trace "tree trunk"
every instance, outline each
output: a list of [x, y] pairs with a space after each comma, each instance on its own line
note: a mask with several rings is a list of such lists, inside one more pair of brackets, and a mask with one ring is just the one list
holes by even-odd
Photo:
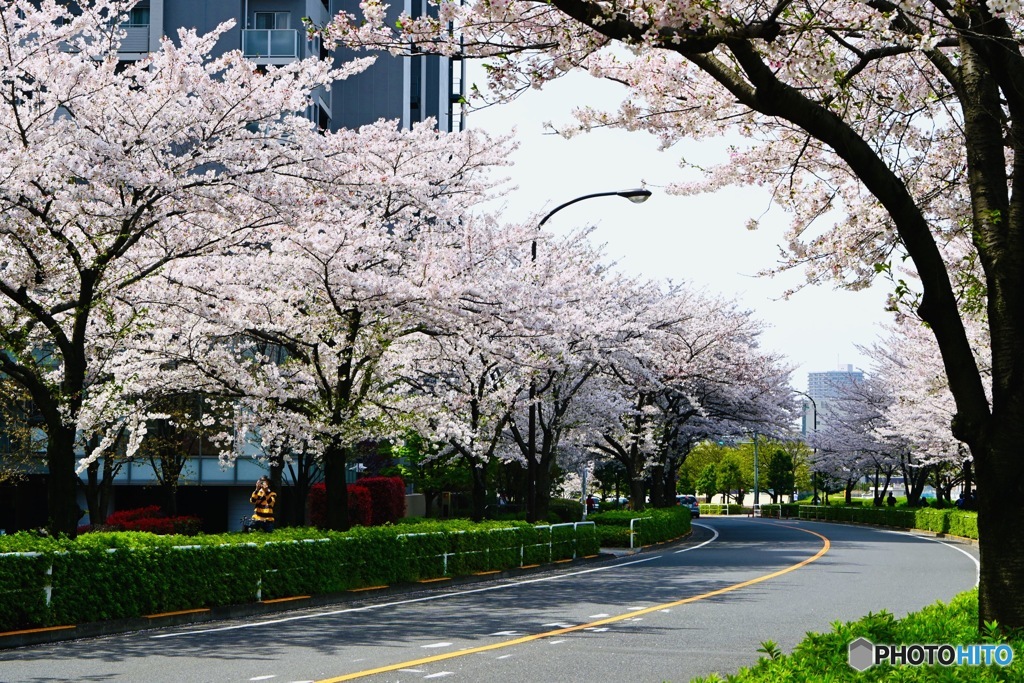
[[75, 472], [74, 427], [48, 425], [47, 460], [49, 474], [47, 481], [48, 507], [49, 511], [48, 530], [52, 536], [64, 535], [74, 538], [77, 534], [78, 519], [82, 516], [76, 501], [78, 478]]
[[546, 465], [542, 462], [536, 468], [534, 496], [535, 496], [535, 518], [533, 521], [544, 523], [548, 521], [548, 515], [550, 507], [551, 473], [550, 463]]
[[538, 506], [539, 502], [537, 493], [538, 487], [538, 474], [539, 468], [538, 464], [532, 455], [527, 455], [527, 484], [526, 499], [527, 521], [532, 523], [540, 520]]
[[483, 463], [470, 461], [472, 485], [471, 494], [471, 519], [476, 522], [482, 521], [485, 515], [486, 501], [486, 469]]
[[1024, 545], [1021, 541], [1021, 531], [1024, 527], [1024, 466], [1020, 453], [1020, 444], [1024, 442], [1024, 420], [1016, 410], [1017, 415], [1003, 415], [1001, 432], [992, 436], [987, 452], [980, 453], [972, 448], [975, 453], [974, 472], [977, 483], [979, 549], [981, 561], [979, 588], [979, 624], [996, 621], [1003, 630], [1024, 626], [1024, 600], [1016, 599], [1024, 594]]
[[333, 443], [326, 448], [323, 456], [325, 489], [327, 508], [327, 528], [336, 531], [344, 531], [349, 529], [347, 485], [346, 481], [347, 449], [337, 444]]
[[644, 510], [646, 506], [645, 499], [645, 487], [643, 478], [637, 472], [632, 472], [629, 480], [630, 486], [630, 501], [631, 509], [638, 511]]

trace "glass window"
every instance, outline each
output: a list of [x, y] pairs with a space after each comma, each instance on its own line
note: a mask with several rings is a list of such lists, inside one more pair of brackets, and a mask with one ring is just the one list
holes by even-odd
[[125, 25], [128, 26], [148, 26], [150, 23], [150, 11], [149, 7], [134, 7], [128, 13], [128, 19]]
[[290, 12], [256, 12], [255, 16], [254, 29], [261, 30], [289, 29]]

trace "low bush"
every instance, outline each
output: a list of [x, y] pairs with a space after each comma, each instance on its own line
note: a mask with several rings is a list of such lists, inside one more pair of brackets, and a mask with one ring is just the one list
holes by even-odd
[[405, 516], [405, 485], [401, 477], [365, 477], [358, 480], [354, 486], [366, 489], [369, 494], [371, 511], [369, 515], [370, 523], [377, 525], [395, 522]]
[[977, 522], [977, 513], [950, 508], [867, 507], [859, 508], [834, 505], [814, 508], [815, 518], [827, 521], [849, 522], [880, 525], [908, 529], [919, 529], [941, 534], [948, 534], [974, 539], [978, 539]]
[[747, 509], [740, 505], [734, 504], [727, 504], [729, 505], [701, 503], [700, 508], [702, 515], [709, 514], [709, 515], [722, 514], [736, 515], [745, 513]]
[[549, 517], [553, 523], [567, 523], [580, 521], [582, 518], [584, 506], [579, 500], [570, 499], [552, 498], [549, 503]]
[[594, 525], [537, 526], [523, 522], [487, 522], [475, 524], [466, 520], [432, 521], [417, 524], [356, 527], [343, 533], [291, 527], [264, 534], [230, 534], [186, 536], [160, 536], [138, 532], [97, 532], [70, 539], [54, 539], [23, 533], [0, 537], [0, 631], [132, 617], [156, 613], [250, 602], [297, 595], [329, 594], [362, 587], [510, 568], [596, 554], [601, 542]]
[[[716, 675], [695, 679], [692, 683], [778, 683], [786, 681], [828, 681], [832, 683], [898, 681], [902, 683], [929, 683], [933, 681], [962, 681], [966, 683], [989, 683], [1024, 680], [1024, 634], [1017, 634], [1007, 639], [978, 632], [977, 589], [957, 595], [949, 604], [938, 602], [898, 620], [886, 612], [871, 614], [858, 621], [835, 625], [832, 633], [820, 634], [810, 633], [789, 655], [781, 654], [772, 643], [763, 643], [761, 651], [767, 654], [754, 665], [724, 679]], [[883, 663], [859, 673], [848, 665], [848, 645], [861, 636], [876, 644], [968, 644], [1005, 642], [1013, 648], [1017, 656], [1009, 667], [991, 666], [893, 666]]]
[[[358, 484], [348, 484], [347, 489], [348, 517], [350, 525], [370, 526], [373, 522], [373, 514], [372, 499], [370, 490]], [[307, 498], [310, 524], [319, 528], [327, 528], [327, 500], [325, 484], [321, 482], [311, 487]]]
[[597, 525], [601, 540], [601, 545], [607, 547], [630, 547], [630, 524], [633, 519], [640, 520], [633, 525], [637, 536], [632, 546], [642, 546], [674, 539], [689, 533], [691, 526], [689, 509], [682, 506], [674, 506], [669, 508], [654, 508], [641, 511], [617, 510], [596, 513], [588, 516], [588, 521], [592, 521]]
[[156, 505], [133, 509], [116, 511], [108, 515], [105, 524], [101, 525], [80, 527], [79, 532], [84, 533], [104, 531], [137, 531], [151, 533], [159, 535], [169, 535], [173, 534], [191, 536], [198, 534], [201, 529], [201, 519], [194, 516], [168, 516], [163, 513], [160, 507]]

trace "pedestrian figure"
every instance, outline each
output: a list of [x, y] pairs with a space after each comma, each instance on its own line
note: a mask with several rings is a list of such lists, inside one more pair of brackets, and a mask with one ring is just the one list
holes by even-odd
[[269, 477], [264, 476], [258, 480], [254, 491], [250, 497], [250, 502], [255, 505], [250, 528], [267, 532], [274, 531], [274, 510], [277, 495], [270, 487]]
[[891, 492], [888, 494], [887, 501], [887, 505], [890, 507], [894, 507], [896, 504], [896, 499], [892, 493]]

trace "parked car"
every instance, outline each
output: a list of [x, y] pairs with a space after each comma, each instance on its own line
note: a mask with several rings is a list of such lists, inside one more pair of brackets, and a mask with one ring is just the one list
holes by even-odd
[[688, 507], [691, 513], [691, 518], [700, 518], [700, 509], [698, 499], [693, 495], [677, 495], [678, 504], [683, 505]]

